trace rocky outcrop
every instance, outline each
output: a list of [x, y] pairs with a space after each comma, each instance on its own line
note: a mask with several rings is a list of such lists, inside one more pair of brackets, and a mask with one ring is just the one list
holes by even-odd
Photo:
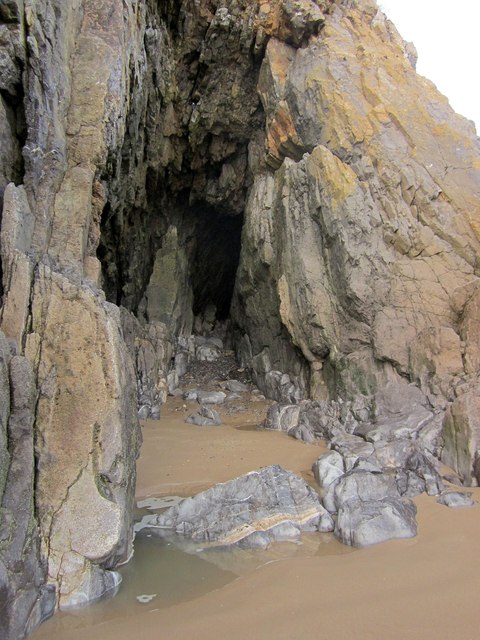
[[[452, 398], [453, 390], [468, 373], [462, 359], [463, 313], [478, 283], [475, 262], [478, 251], [479, 172], [478, 163], [479, 144], [471, 123], [455, 115], [430, 83], [416, 75], [400, 37], [372, 2], [355, 7], [343, 3], [330, 15], [320, 36], [301, 49], [270, 39], [259, 77], [259, 91], [267, 116], [267, 139], [276, 170], [257, 173], [248, 201], [233, 315], [249, 340], [248, 355], [261, 383], [270, 369], [289, 373], [302, 393], [319, 399], [338, 394], [348, 397], [371, 396], [394, 371], [417, 381], [439, 401]], [[286, 399], [278, 387], [277, 399]]]
[[[0, 180], [3, 298], [0, 325], [18, 356], [29, 362], [38, 396], [33, 424], [38, 470], [33, 491], [40, 528], [40, 547], [30, 544], [37, 568], [24, 592], [38, 589], [44, 575], [60, 607], [94, 598], [116, 582], [110, 570], [131, 552], [130, 510], [139, 442], [137, 416], [156, 417], [168, 390], [172, 390], [193, 352], [192, 330], [207, 334], [230, 315], [238, 357], [266, 395], [291, 405], [307, 398], [326, 405], [323, 430], [334, 438], [348, 403], [352, 424], [372, 427], [357, 434], [349, 428], [335, 447], [349, 463], [373, 448], [384, 457], [401, 456], [390, 428], [395, 412], [377, 407], [384, 389], [407, 380], [421, 388], [425, 401], [401, 421], [417, 443], [454, 466], [467, 485], [479, 482], [476, 396], [478, 392], [480, 146], [472, 124], [455, 114], [433, 85], [414, 73], [414, 54], [372, 0], [191, 0], [139, 3], [117, 0], [6, 0], [0, 6]], [[296, 424], [297, 437], [318, 437], [311, 427], [316, 408]], [[16, 612], [15, 638], [28, 628], [26, 609]], [[278, 418], [285, 425], [295, 422], [296, 408]], [[10, 583], [17, 584], [10, 565], [5, 565]], [[443, 438], [440, 432], [444, 412], [447, 416]]]
[[[75, 282], [45, 265], [39, 265], [34, 283], [30, 330], [25, 351], [36, 366], [39, 391], [36, 411], [38, 468], [36, 492], [37, 511], [41, 516], [41, 527], [44, 543], [48, 545], [49, 579], [59, 585], [58, 594], [61, 607], [82, 603], [100, 596], [116, 580], [102, 571], [99, 565], [108, 568], [131, 555], [131, 508], [135, 483], [135, 462], [138, 444], [134, 390], [134, 374], [121, 337], [119, 310], [108, 303], [85, 283]], [[78, 380], [83, 380], [80, 394]]]
[[390, 383], [374, 398], [378, 414], [368, 421], [349, 403], [330, 401], [305, 401], [295, 405], [272, 404], [264, 424], [264, 428], [283, 431], [296, 438], [309, 442], [324, 439], [331, 450], [318, 458], [312, 469], [320, 490], [322, 504], [335, 518], [335, 535], [344, 543], [360, 547], [396, 538], [412, 537], [416, 535], [415, 507], [409, 498], [425, 492], [438, 497], [442, 503], [455, 502], [455, 496], [450, 499], [439, 470], [439, 460], [435, 457], [441, 449], [439, 443], [442, 426], [440, 414], [431, 413], [427, 399], [414, 384], [394, 385]]
[[135, 316], [124, 308], [120, 308], [122, 334], [135, 368], [138, 415], [141, 419], [153, 418], [157, 420], [160, 416], [160, 408], [167, 398], [168, 392], [170, 366], [174, 350], [174, 340], [166, 325], [160, 322], [153, 321], [143, 326]]
[[477, 486], [480, 481], [480, 424], [479, 420], [480, 398], [478, 394], [478, 388], [474, 387], [456, 399], [448, 408], [445, 419], [444, 438], [445, 445], [442, 454], [442, 460], [458, 472], [463, 482], [468, 486]]
[[476, 354], [478, 334], [475, 316], [477, 288], [478, 216], [480, 205], [479, 142], [471, 123], [456, 115], [431, 83], [416, 75], [408, 48], [372, 1], [358, 4], [339, 3], [329, 15], [319, 36], [311, 38], [302, 49], [272, 37], [268, 43], [257, 86], [266, 114], [268, 168], [256, 173], [246, 206], [240, 266], [237, 277], [232, 314], [238, 330], [239, 356], [252, 367], [258, 384], [273, 397], [287, 403], [306, 396], [320, 400], [341, 397], [373, 411], [372, 399], [379, 390], [402, 375], [417, 383], [428, 396], [431, 410], [443, 410], [454, 401], [447, 420], [444, 459], [455, 467], [469, 484], [473, 480], [478, 448], [474, 441], [475, 409], [461, 394], [478, 394]]
[[[117, 583], [117, 577], [108, 570], [131, 554], [131, 513], [138, 442], [133, 370], [122, 335], [119, 310], [107, 301], [99, 287], [100, 264], [95, 257], [99, 220], [105, 195], [99, 176], [118, 132], [118, 117], [125, 105], [117, 98], [125, 89], [123, 9], [121, 3], [42, 2], [24, 7], [23, 1], [6, 3], [9, 34], [20, 33], [10, 62], [18, 67], [29, 134], [23, 148], [24, 174], [9, 177], [24, 184], [7, 186], [4, 193], [1, 252], [5, 293], [1, 313], [1, 327], [30, 367], [33, 389], [29, 407], [36, 435], [30, 434], [31, 462], [22, 471], [31, 484], [31, 492], [18, 491], [18, 513], [29, 512], [32, 520], [23, 522], [25, 542], [6, 538], [7, 554], [17, 553], [17, 565], [6, 564], [7, 595], [16, 587], [35, 601], [41, 588], [50, 596], [50, 605], [67, 606], [97, 598]], [[11, 611], [13, 621], [5, 638], [19, 638], [48, 612], [48, 607], [38, 603], [32, 615], [24, 604]], [[16, 578], [23, 543], [26, 550], [23, 583]], [[38, 533], [32, 525], [34, 509], [40, 526]], [[15, 483], [9, 479], [6, 492], [15, 491]], [[33, 474], [33, 441], [37, 466]], [[20, 141], [14, 126], [9, 132]], [[22, 427], [13, 422], [20, 438]], [[27, 563], [40, 567], [29, 572]]]

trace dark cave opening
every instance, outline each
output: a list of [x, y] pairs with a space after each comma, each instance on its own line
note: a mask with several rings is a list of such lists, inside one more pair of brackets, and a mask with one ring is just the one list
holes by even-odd
[[161, 320], [176, 335], [184, 334], [188, 327], [198, 333], [213, 328], [216, 322], [224, 322], [229, 318], [237, 271], [240, 259], [243, 213], [232, 214], [230, 210], [200, 202], [190, 205], [186, 199], [173, 199], [163, 202], [156, 216], [144, 209], [133, 209], [122, 217], [116, 216], [108, 202], [103, 213], [101, 223], [102, 233], [97, 255], [102, 264], [103, 288], [109, 301], [127, 308], [142, 321]]
[[195, 248], [190, 260], [190, 278], [193, 295], [193, 315], [203, 317], [207, 312], [215, 310], [215, 320], [224, 321], [229, 317], [236, 275], [240, 257], [243, 220], [243, 215], [227, 216], [213, 210], [206, 212], [199, 212], [196, 216]]
[[[26, 143], [27, 137], [27, 127], [24, 101], [25, 97], [23, 84], [20, 80], [8, 90], [0, 87], [0, 100], [2, 104], [2, 110], [6, 117], [6, 122], [11, 134], [11, 139], [1, 139], [5, 147], [4, 151], [8, 160], [2, 167], [0, 164], [0, 224], [1, 226], [4, 203], [4, 191], [9, 182], [19, 185], [23, 184], [25, 172], [25, 162], [22, 150]], [[4, 288], [3, 283], [3, 266], [0, 258], [0, 303], [3, 303]], [[0, 20], [7, 23], [11, 21], [15, 22], [15, 18], [11, 19], [6, 9], [4, 15], [0, 15]], [[19, 71], [23, 71], [23, 63], [18, 59]]]

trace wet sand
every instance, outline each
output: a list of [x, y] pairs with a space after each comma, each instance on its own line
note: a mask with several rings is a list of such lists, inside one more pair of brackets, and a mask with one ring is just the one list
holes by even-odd
[[[419, 533], [413, 540], [395, 541], [360, 550], [351, 551], [328, 536], [329, 543], [311, 548], [308, 541], [302, 553], [274, 553], [268, 563], [246, 571], [239, 577], [224, 578], [202, 595], [191, 594], [178, 603], [161, 607], [120, 606], [115, 615], [91, 621], [88, 627], [59, 619], [47, 622], [32, 637], [65, 640], [184, 640], [188, 638], [195, 640], [306, 640], [312, 638], [334, 640], [352, 639], [363, 640], [475, 640], [479, 637], [480, 537], [480, 507], [453, 510], [437, 504], [433, 498], [424, 495], [417, 498]], [[251, 429], [265, 414], [265, 403], [253, 403], [248, 414], [235, 414], [223, 426], [204, 428], [184, 424], [182, 402], [173, 399], [166, 408], [161, 422], [148, 422], [143, 426], [144, 444], [138, 467], [138, 497], [169, 495], [188, 495], [219, 481], [223, 481], [260, 466], [279, 463], [313, 481], [309, 467], [323, 449], [315, 445], [306, 445], [281, 434], [255, 431]], [[474, 497], [480, 501], [480, 490], [476, 488]]]

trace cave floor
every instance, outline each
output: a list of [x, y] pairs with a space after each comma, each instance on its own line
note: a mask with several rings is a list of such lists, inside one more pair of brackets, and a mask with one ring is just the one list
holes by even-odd
[[[323, 639], [390, 640], [469, 640], [478, 637], [478, 588], [480, 584], [480, 508], [450, 510], [424, 495], [417, 498], [419, 534], [415, 539], [396, 541], [354, 551], [335, 541], [331, 534], [310, 534], [302, 537], [302, 545], [287, 543], [272, 545], [271, 550], [216, 556], [214, 562], [185, 554], [162, 542], [138, 541], [135, 563], [122, 568], [125, 580], [118, 596], [79, 611], [59, 613], [31, 636], [59, 640], [141, 640], [145, 639], [244, 640], [305, 640], [312, 637]], [[138, 465], [137, 499], [174, 495], [185, 496], [259, 467], [277, 463], [302, 475], [309, 483], [315, 483], [309, 467], [322, 451], [322, 445], [307, 445], [280, 433], [258, 431], [254, 428], [264, 418], [269, 402], [247, 393], [236, 402], [217, 407], [224, 423], [217, 427], [197, 427], [183, 422], [196, 405], [178, 397], [170, 398], [162, 410], [162, 420], [142, 423], [144, 443]], [[135, 599], [139, 593], [156, 596], [143, 605]], [[475, 499], [480, 500], [480, 489], [473, 489]], [[151, 553], [158, 553], [159, 563]]]
[[307, 445], [280, 433], [256, 430], [256, 426], [264, 419], [271, 402], [266, 400], [251, 400], [257, 396], [251, 394], [242, 394], [247, 397], [234, 402], [214, 407], [222, 417], [222, 426], [200, 427], [184, 423], [185, 418], [198, 407], [196, 402], [186, 402], [180, 398], [171, 398], [162, 409], [162, 419], [158, 421], [146, 421], [142, 426], [144, 442], [138, 464], [137, 481], [137, 498], [177, 494], [181, 496], [192, 495], [217, 483], [226, 481], [263, 466], [279, 464], [301, 475], [310, 483], [314, 483], [311, 465], [326, 448], [322, 445]]

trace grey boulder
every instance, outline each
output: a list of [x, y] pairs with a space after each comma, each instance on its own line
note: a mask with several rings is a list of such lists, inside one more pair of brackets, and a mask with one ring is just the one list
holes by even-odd
[[340, 432], [330, 440], [330, 444], [331, 448], [341, 454], [344, 460], [346, 470], [349, 471], [358, 465], [359, 461], [363, 461], [367, 460], [373, 456], [374, 450], [373, 444], [367, 442], [360, 437], [355, 435], [343, 432]]
[[213, 362], [219, 359], [222, 353], [222, 349], [218, 345], [211, 342], [207, 342], [197, 347], [196, 352], [196, 359], [199, 361], [209, 362]]
[[444, 490], [444, 485], [438, 470], [438, 461], [426, 450], [422, 451], [415, 441], [404, 439], [399, 439], [385, 443], [376, 443], [375, 456], [381, 466], [385, 469], [397, 470], [398, 485], [401, 495], [416, 496], [426, 490], [429, 495], [438, 495]]
[[224, 385], [227, 390], [234, 393], [240, 393], [247, 392], [248, 390], [248, 386], [240, 381], [238, 380], [233, 379], [226, 381], [225, 385]]
[[223, 404], [226, 398], [226, 394], [221, 391], [197, 391], [197, 401], [202, 404]]
[[274, 403], [268, 410], [266, 418], [264, 422], [263, 427], [268, 430], [283, 431], [287, 433], [298, 425], [300, 410], [300, 406], [290, 404]]
[[345, 474], [345, 469], [343, 457], [337, 451], [330, 451], [321, 455], [312, 466], [312, 471], [317, 482], [322, 489], [326, 489], [335, 481]]
[[396, 498], [400, 497], [394, 476], [389, 474], [353, 470], [340, 478], [336, 484], [334, 492], [335, 504], [338, 511], [347, 503], [360, 502], [365, 502], [381, 500], [387, 497]]
[[[337, 517], [335, 531], [335, 536], [343, 543], [357, 547], [361, 547], [386, 541], [391, 539], [412, 537], [416, 535], [417, 528], [415, 519], [416, 507], [410, 500], [400, 497], [395, 478], [393, 474], [367, 472], [354, 470], [346, 474], [333, 484], [333, 501], [337, 510]], [[329, 489], [329, 499], [332, 499], [332, 491]]]
[[185, 423], [192, 424], [198, 426], [218, 426], [222, 424], [222, 422], [218, 412], [206, 406], [202, 406], [199, 411], [192, 414], [186, 418]]
[[214, 546], [223, 546], [238, 543], [250, 547], [267, 547], [272, 541], [297, 539], [301, 531], [333, 531], [333, 519], [322, 506], [316, 493], [303, 479], [277, 465], [250, 472], [233, 480], [218, 485], [185, 500], [156, 517], [151, 525], [152, 531], [164, 536], [179, 534], [196, 542], [209, 543]]
[[450, 492], [446, 492], [437, 498], [437, 502], [445, 506], [452, 508], [467, 507], [471, 507], [475, 505], [471, 492], [458, 492], [452, 491]]
[[356, 500], [350, 501], [341, 506], [338, 512], [335, 530], [335, 535], [342, 543], [357, 547], [363, 547], [393, 539], [414, 537], [417, 532], [416, 517], [416, 508], [413, 502], [407, 499], [398, 499], [387, 497], [380, 500], [372, 500], [364, 501]]

